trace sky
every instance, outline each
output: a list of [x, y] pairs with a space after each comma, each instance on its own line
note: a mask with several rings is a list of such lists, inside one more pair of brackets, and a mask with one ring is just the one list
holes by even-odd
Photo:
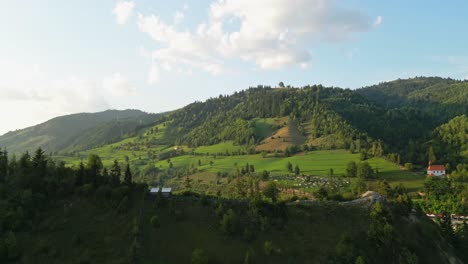
[[275, 86], [280, 82], [296, 86], [319, 84], [353, 89], [390, 80], [420, 76], [435, 76], [468, 79], [468, 16], [468, 0], [440, 1], [436, 0], [390, 1], [360, 0], [142, 0], [70, 0], [14, 1], [0, 0], [0, 134], [37, 124], [57, 116], [81, 112], [94, 112], [109, 109], [137, 109], [154, 113], [177, 109], [187, 104], [223, 94], [228, 94], [260, 84]]

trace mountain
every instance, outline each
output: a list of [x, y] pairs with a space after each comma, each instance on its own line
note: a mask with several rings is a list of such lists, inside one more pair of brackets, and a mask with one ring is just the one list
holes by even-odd
[[356, 90], [356, 92], [364, 96], [370, 100], [380, 105], [390, 109], [406, 107], [413, 107], [430, 113], [440, 120], [448, 121], [448, 117], [459, 114], [463, 114], [468, 112], [468, 82], [442, 78], [438, 77], [418, 77], [414, 78], [381, 83], [377, 85], [366, 87]]
[[186, 146], [190, 148], [220, 144], [224, 142], [242, 147], [245, 152], [285, 152], [286, 148], [291, 152], [307, 149], [348, 149], [352, 152], [361, 152], [368, 156], [382, 155], [382, 153], [401, 153], [403, 162], [426, 163], [426, 153], [433, 135], [432, 131], [456, 116], [468, 113], [468, 82], [436, 77], [418, 77], [410, 79], [391, 81], [355, 90], [317, 85], [292, 88], [262, 86], [254, 87], [227, 95], [221, 95], [202, 102], [195, 102], [177, 110], [159, 115], [151, 115], [135, 110], [120, 112], [109, 111], [95, 114], [79, 114], [56, 118], [35, 127], [8, 133], [0, 138], [0, 146], [6, 146], [10, 152], [19, 152], [41, 146], [48, 151], [53, 151], [72, 156], [74, 152], [107, 145], [122, 139], [133, 139], [125, 144], [131, 151], [146, 149], [153, 154], [169, 146]]
[[80, 150], [112, 142], [122, 138], [127, 134], [132, 133], [138, 128], [156, 121], [159, 115], [150, 114], [137, 110], [108, 110], [103, 112], [93, 113], [82, 113], [63, 116], [54, 118], [41, 124], [23, 129], [9, 132], [0, 137], [0, 146], [5, 147], [11, 153], [19, 153], [41, 147], [48, 152]]
[[[161, 144], [187, 145], [193, 147], [216, 144], [227, 141], [232, 141], [238, 145], [246, 145], [262, 151], [284, 151], [285, 147], [292, 146], [300, 147], [305, 144], [320, 149], [344, 148], [359, 151], [363, 150], [373, 152], [378, 148], [384, 147], [386, 152], [404, 153], [405, 161], [420, 163], [425, 161], [425, 155], [413, 155], [408, 152], [408, 145], [412, 142], [420, 145], [429, 140], [434, 129], [456, 116], [467, 112], [468, 102], [468, 82], [432, 77], [394, 81], [356, 90], [342, 89], [317, 85], [298, 88], [282, 88], [258, 87], [235, 93], [230, 96], [221, 96], [202, 102], [193, 103], [165, 117], [167, 126], [164, 134], [160, 140]], [[270, 123], [269, 134], [256, 133], [268, 119]], [[426, 153], [426, 148], [418, 153]]]
[[[352, 105], [359, 104], [367, 99], [348, 90], [333, 88], [325, 88], [316, 85], [299, 88], [282, 88], [258, 87], [235, 93], [230, 96], [222, 96], [210, 99], [203, 103], [199, 102], [187, 106], [177, 111], [171, 115], [167, 116], [168, 123], [166, 130], [165, 139], [178, 145], [186, 145], [195, 147], [203, 145], [211, 145], [230, 140], [239, 145], [249, 145], [253, 146], [267, 140], [266, 135], [255, 133], [259, 126], [268, 118], [284, 119], [282, 123], [275, 123], [269, 136], [274, 137], [282, 128], [285, 134], [292, 132], [295, 136], [291, 140], [297, 145], [324, 137], [332, 135], [336, 138], [335, 142], [329, 142], [328, 148], [347, 148], [355, 140], [361, 136], [367, 138], [365, 131], [361, 131], [352, 127], [348, 122], [333, 111], [333, 99], [346, 98], [347, 102]], [[270, 150], [285, 150], [274, 148]], [[283, 141], [289, 140], [287, 136]]]

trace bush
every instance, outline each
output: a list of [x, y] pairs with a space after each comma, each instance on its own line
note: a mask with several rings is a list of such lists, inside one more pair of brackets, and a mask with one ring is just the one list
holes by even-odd
[[105, 185], [98, 187], [98, 189], [96, 191], [96, 196], [101, 199], [107, 199], [111, 197], [111, 194], [112, 190], [109, 186]]
[[226, 234], [232, 235], [232, 234], [236, 233], [236, 232], [238, 228], [238, 218], [235, 212], [231, 209], [229, 209], [223, 216], [222, 220], [221, 221], [221, 230]]
[[115, 199], [113, 200], [118, 201], [124, 198], [124, 197], [129, 195], [130, 190], [128, 186], [123, 186], [115, 188], [114, 188], [111, 193], [112, 199]]
[[160, 221], [158, 216], [155, 215], [151, 217], [150, 221], [151, 225], [153, 228], [158, 229], [160, 226]]
[[192, 252], [191, 261], [192, 264], [208, 264], [208, 258], [205, 252], [201, 249], [197, 248]]
[[127, 196], [123, 197], [119, 204], [118, 203], [117, 209], [116, 209], [118, 213], [123, 213], [128, 210], [129, 204], [129, 200]]
[[264, 252], [266, 255], [270, 255], [272, 254], [274, 249], [273, 245], [271, 241], [265, 241], [263, 246]]
[[279, 191], [275, 182], [268, 182], [263, 192], [266, 197], [271, 199], [274, 203], [276, 202], [279, 195]]
[[1, 255], [0, 254], [0, 259], [5, 258], [11, 260], [16, 259], [19, 255], [19, 250], [16, 237], [14, 233], [10, 231], [6, 235], [3, 241], [3, 245], [1, 244], [0, 243], [1, 248], [0, 249], [3, 251], [0, 251]]
[[413, 164], [411, 163], [405, 163], [404, 166], [408, 171], [412, 171], [413, 169]]
[[81, 186], [79, 190], [79, 193], [84, 196], [88, 196], [92, 194], [94, 188], [92, 184], [86, 184], [82, 186]]
[[250, 228], [245, 228], [243, 234], [243, 238], [248, 242], [252, 241], [255, 237], [255, 235], [254, 231]]
[[328, 197], [328, 192], [324, 187], [320, 187], [319, 189], [314, 192], [313, 193], [315, 197], [316, 198], [320, 200], [326, 200]]
[[254, 251], [252, 249], [248, 249], [246, 252], [244, 259], [244, 264], [249, 264], [253, 262]]

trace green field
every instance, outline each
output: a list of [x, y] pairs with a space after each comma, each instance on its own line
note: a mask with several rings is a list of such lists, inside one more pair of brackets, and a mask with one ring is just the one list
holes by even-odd
[[[352, 161], [359, 162], [359, 155], [350, 153], [343, 150], [331, 150], [329, 151], [315, 151], [290, 157], [267, 157], [263, 158], [261, 154], [233, 156], [207, 156], [187, 155], [175, 157], [171, 159], [174, 168], [196, 168], [200, 171], [212, 173], [206, 175], [211, 175], [220, 172], [224, 172], [233, 173], [248, 163], [253, 166], [258, 173], [264, 170], [270, 171], [271, 175], [284, 175], [289, 174], [286, 166], [289, 161], [295, 166], [298, 165], [301, 171], [301, 174], [315, 176], [327, 176], [331, 168], [334, 172], [334, 176], [345, 176], [346, 167], [348, 162]], [[373, 168], [378, 170], [378, 178], [387, 180], [390, 184], [394, 185], [402, 184], [411, 191], [415, 191], [423, 187], [424, 176], [416, 175], [401, 169], [395, 164], [381, 158], [374, 158], [367, 160]], [[165, 169], [169, 167], [169, 163], [165, 160], [156, 163], [157, 168]], [[201, 164], [199, 167], [199, 160]]]
[[[348, 151], [342, 150], [325, 150], [321, 151], [313, 151], [305, 153], [300, 153], [291, 157], [265, 157], [261, 154], [227, 156], [215, 155], [187, 155], [177, 156], [170, 159], [171, 163], [174, 168], [185, 168], [190, 169], [195, 168], [200, 172], [204, 172], [211, 176], [205, 182], [210, 184], [214, 182], [212, 176], [219, 172], [225, 172], [234, 174], [248, 163], [254, 166], [256, 172], [268, 171], [273, 175], [286, 175], [290, 174], [286, 168], [289, 161], [294, 167], [299, 165], [301, 175], [320, 176], [328, 176], [330, 169], [333, 169], [333, 176], [345, 176], [347, 163], [351, 161], [359, 162], [359, 154], [352, 154]], [[80, 154], [86, 162], [86, 155], [91, 153], [98, 154], [102, 159], [105, 167], [110, 167], [115, 158], [120, 162], [124, 162], [127, 155], [134, 169], [141, 169], [148, 163], [153, 162], [147, 158], [147, 150], [128, 150], [122, 147], [126, 144], [130, 143], [138, 139], [134, 138], [85, 152]], [[403, 184], [409, 191], [417, 191], [423, 187], [424, 176], [414, 174], [401, 169], [395, 164], [381, 158], [372, 158], [367, 160], [374, 169], [378, 170], [378, 179], [385, 179], [393, 185]], [[215, 145], [196, 148], [195, 153], [205, 154], [208, 153], [223, 153], [228, 148], [231, 152], [237, 148], [243, 148], [240, 146], [236, 146], [231, 142], [225, 142]], [[81, 159], [71, 157], [57, 157], [71, 165], [77, 165]], [[169, 168], [169, 164], [168, 160], [161, 160], [156, 162], [155, 166], [163, 170]], [[172, 149], [162, 146], [154, 151], [163, 152]], [[143, 174], [142, 179], [149, 180]]]
[[245, 146], [234, 145], [232, 141], [227, 141], [222, 143], [216, 144], [209, 146], [203, 146], [197, 147], [194, 151], [195, 153], [204, 154], [208, 154], [206, 153], [213, 154], [217, 154], [222, 153], [222, 154], [226, 153], [226, 152], [230, 154], [234, 152], [243, 151], [247, 150]]
[[[215, 158], [212, 156], [207, 156], [187, 155], [175, 157], [171, 159], [174, 167], [189, 167], [193, 165], [198, 167], [198, 159], [203, 164], [199, 168], [210, 172], [225, 171], [230, 171], [234, 170], [238, 167], [244, 166], [248, 163], [255, 166], [255, 171], [260, 171], [267, 170], [273, 173], [284, 174], [288, 173], [286, 165], [289, 162], [300, 167], [301, 173], [309, 175], [326, 176], [330, 168], [332, 168], [335, 176], [345, 175], [347, 163], [351, 161], [359, 161], [359, 154], [352, 154], [347, 151], [341, 150], [331, 150], [329, 151], [314, 151], [289, 157], [267, 157], [263, 158], [261, 154], [230, 156], [218, 156]], [[409, 173], [400, 171], [398, 166], [381, 158], [373, 158], [368, 161], [373, 168], [377, 168], [381, 174], [390, 179], [406, 176], [411, 177]], [[166, 168], [169, 166], [167, 161], [159, 161], [156, 165], [162, 168]], [[214, 164], [210, 167], [210, 161]]]

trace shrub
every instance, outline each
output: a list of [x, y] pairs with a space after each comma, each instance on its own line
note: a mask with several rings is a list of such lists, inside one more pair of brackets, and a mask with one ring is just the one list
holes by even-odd
[[207, 264], [208, 262], [208, 258], [205, 252], [201, 249], [197, 248], [192, 252], [191, 261], [192, 264]]
[[266, 255], [270, 255], [272, 254], [274, 249], [273, 245], [271, 241], [265, 241], [263, 246], [264, 252]]
[[411, 163], [405, 163], [404, 166], [408, 171], [412, 171], [413, 169], [413, 164]]
[[249, 264], [253, 262], [252, 257], [253, 259], [254, 253], [253, 249], [248, 249], [246, 252], [244, 259], [244, 264]]
[[235, 212], [231, 209], [229, 209], [223, 216], [222, 220], [221, 221], [221, 230], [226, 234], [232, 235], [233, 234], [237, 231], [238, 225], [238, 218]]
[[151, 217], [150, 221], [151, 225], [153, 228], [158, 229], [160, 226], [160, 221], [158, 216], [155, 215]]
[[118, 213], [122, 213], [126, 211], [128, 209], [129, 205], [129, 200], [127, 196], [126, 196], [124, 197], [123, 197], [121, 201], [119, 203], [117, 207], [117, 211]]
[[255, 238], [255, 234], [253, 230], [250, 228], [246, 227], [245, 229], [244, 227], [243, 237], [246, 241], [250, 242], [251, 241]]

